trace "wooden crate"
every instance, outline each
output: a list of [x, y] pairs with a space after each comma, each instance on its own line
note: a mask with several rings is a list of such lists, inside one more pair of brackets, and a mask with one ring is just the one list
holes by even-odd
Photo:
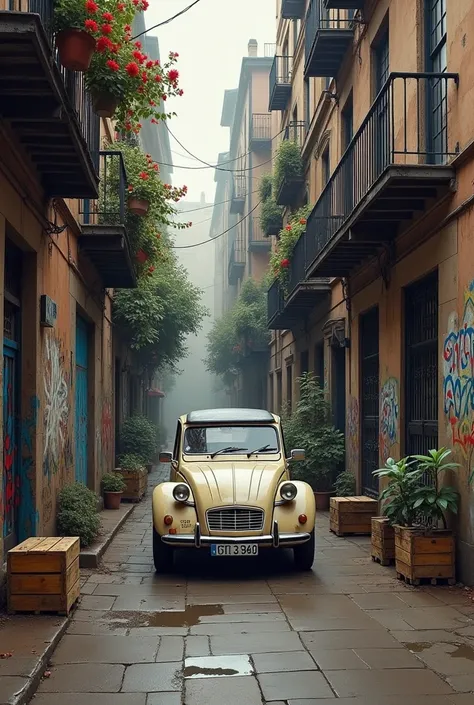
[[378, 501], [369, 497], [363, 496], [356, 496], [352, 497], [332, 497], [330, 500], [330, 530], [339, 536], [350, 534], [371, 534], [371, 521], [372, 517], [377, 515], [378, 511]]
[[372, 517], [371, 524], [371, 551], [372, 559], [385, 566], [391, 564], [395, 559], [395, 541], [394, 528], [390, 524], [386, 517]]
[[116, 472], [120, 473], [126, 484], [126, 488], [122, 495], [122, 499], [136, 501], [140, 501], [145, 494], [147, 489], [148, 475], [147, 470], [143, 468], [139, 470], [128, 470], [117, 468]]
[[395, 561], [397, 577], [417, 586], [423, 580], [430, 580], [434, 585], [439, 580], [447, 581], [450, 585], [455, 583], [455, 544], [452, 532], [439, 530], [429, 534], [405, 527], [395, 526]]
[[80, 542], [78, 537], [37, 537], [28, 539], [7, 553], [8, 600], [8, 609], [10, 613], [20, 612], [56, 612], [60, 614], [68, 614], [80, 595], [80, 571], [79, 564]]

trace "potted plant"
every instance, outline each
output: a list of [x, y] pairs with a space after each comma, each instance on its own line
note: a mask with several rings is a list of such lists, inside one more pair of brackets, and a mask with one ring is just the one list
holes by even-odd
[[459, 464], [448, 461], [451, 450], [445, 448], [430, 450], [428, 455], [415, 455], [412, 460], [403, 459], [397, 463], [391, 459], [387, 462], [387, 468], [375, 472], [380, 476], [388, 478], [388, 484], [381, 494], [384, 513], [394, 525], [395, 539], [395, 557], [397, 576], [403, 578], [413, 584], [419, 584], [421, 579], [429, 579], [434, 583], [440, 578], [447, 579], [449, 583], [455, 582], [455, 551], [453, 534], [447, 527], [447, 513], [456, 514], [458, 509], [458, 494], [452, 486], [440, 484], [440, 476], [457, 468]]
[[120, 508], [120, 504], [123, 492], [126, 488], [126, 484], [123, 478], [117, 473], [107, 473], [102, 478], [101, 484], [104, 497], [104, 509], [117, 510]]
[[147, 472], [144, 465], [143, 457], [134, 453], [125, 453], [119, 457], [118, 462], [120, 467], [116, 468], [116, 473], [120, 474], [125, 484], [125, 488], [122, 495], [124, 499], [135, 501], [140, 501], [146, 492], [147, 484]]
[[275, 161], [275, 175], [274, 179], [276, 195], [276, 203], [281, 206], [293, 206], [304, 183], [304, 173], [300, 147], [296, 141], [290, 140], [283, 140], [277, 149]]
[[89, 68], [96, 45], [96, 37], [99, 33], [99, 24], [102, 15], [105, 10], [105, 3], [92, 0], [55, 0], [54, 7], [53, 24], [56, 35], [55, 41], [61, 63], [67, 70], [85, 72]]
[[308, 215], [311, 211], [311, 205], [306, 205], [295, 212], [287, 224], [281, 231], [277, 246], [271, 254], [270, 261], [270, 272], [280, 283], [286, 295], [287, 294], [290, 272], [291, 261], [293, 256], [293, 252], [298, 241], [306, 229]]
[[353, 473], [346, 471], [342, 471], [337, 477], [334, 483], [334, 489], [336, 496], [343, 497], [348, 497], [355, 496], [356, 492], [356, 479]]
[[300, 387], [300, 395], [297, 403], [291, 413], [285, 409], [283, 416], [283, 428], [287, 447], [305, 448], [306, 456], [304, 461], [296, 463], [292, 469], [292, 476], [296, 479], [300, 479], [310, 484], [314, 491], [317, 509], [325, 511], [329, 510], [329, 503], [330, 497], [333, 493], [333, 479], [335, 470], [340, 462], [344, 459], [344, 437], [332, 424], [330, 420], [330, 408], [323, 391], [312, 373], [305, 373], [298, 380]]
[[260, 214], [260, 222], [263, 232], [266, 236], [278, 235], [283, 226], [283, 211], [282, 207], [278, 205], [273, 197], [271, 197], [262, 203]]
[[101, 522], [97, 512], [98, 506], [98, 498], [95, 493], [80, 483], [74, 483], [64, 487], [58, 495], [57, 528], [59, 535], [64, 536], [79, 536], [81, 547], [89, 546], [97, 536], [99, 532]]

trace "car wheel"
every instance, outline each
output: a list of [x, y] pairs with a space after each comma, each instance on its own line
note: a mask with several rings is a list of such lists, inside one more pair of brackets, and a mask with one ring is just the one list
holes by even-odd
[[293, 548], [294, 554], [295, 567], [299, 570], [306, 571], [311, 569], [314, 561], [315, 547], [315, 532], [314, 528], [310, 535], [310, 539], [300, 546]]
[[154, 527], [153, 529], [153, 559], [156, 572], [163, 573], [171, 572], [173, 565], [173, 548], [162, 542], [161, 537]]

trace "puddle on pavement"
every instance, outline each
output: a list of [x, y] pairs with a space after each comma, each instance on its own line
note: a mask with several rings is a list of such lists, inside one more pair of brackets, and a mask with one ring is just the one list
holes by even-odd
[[227, 656], [203, 657], [189, 658], [185, 660], [184, 675], [185, 679], [225, 677], [248, 676], [253, 674], [253, 668], [248, 655], [229, 655]]
[[184, 611], [142, 611], [114, 612], [107, 613], [104, 617], [112, 623], [116, 623], [117, 627], [126, 627], [130, 628], [145, 627], [190, 627], [200, 624], [201, 618], [205, 616], [211, 616], [224, 614], [223, 606], [218, 604], [213, 604], [209, 605], [190, 605], [186, 607]]
[[404, 644], [407, 649], [414, 653], [420, 653], [427, 649], [431, 648], [436, 644], [429, 642], [420, 642], [416, 643], [406, 643]]
[[[451, 652], [446, 651], [446, 656], [453, 658], [466, 659], [474, 662], [474, 647], [464, 643], [454, 642], [447, 645], [455, 647], [455, 650]], [[421, 653], [425, 650], [436, 647], [438, 644], [429, 642], [421, 642], [417, 643], [405, 643], [405, 647], [409, 649], [413, 653]], [[444, 641], [439, 643], [445, 643]]]

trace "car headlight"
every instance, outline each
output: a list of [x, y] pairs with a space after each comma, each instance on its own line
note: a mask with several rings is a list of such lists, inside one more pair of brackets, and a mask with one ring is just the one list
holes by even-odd
[[185, 502], [189, 500], [190, 494], [190, 490], [188, 486], [184, 483], [180, 483], [174, 487], [173, 491], [173, 495], [174, 499], [178, 502]]
[[297, 494], [297, 487], [291, 482], [286, 482], [281, 486], [280, 490], [280, 494], [281, 498], [285, 501], [290, 501], [294, 500]]

